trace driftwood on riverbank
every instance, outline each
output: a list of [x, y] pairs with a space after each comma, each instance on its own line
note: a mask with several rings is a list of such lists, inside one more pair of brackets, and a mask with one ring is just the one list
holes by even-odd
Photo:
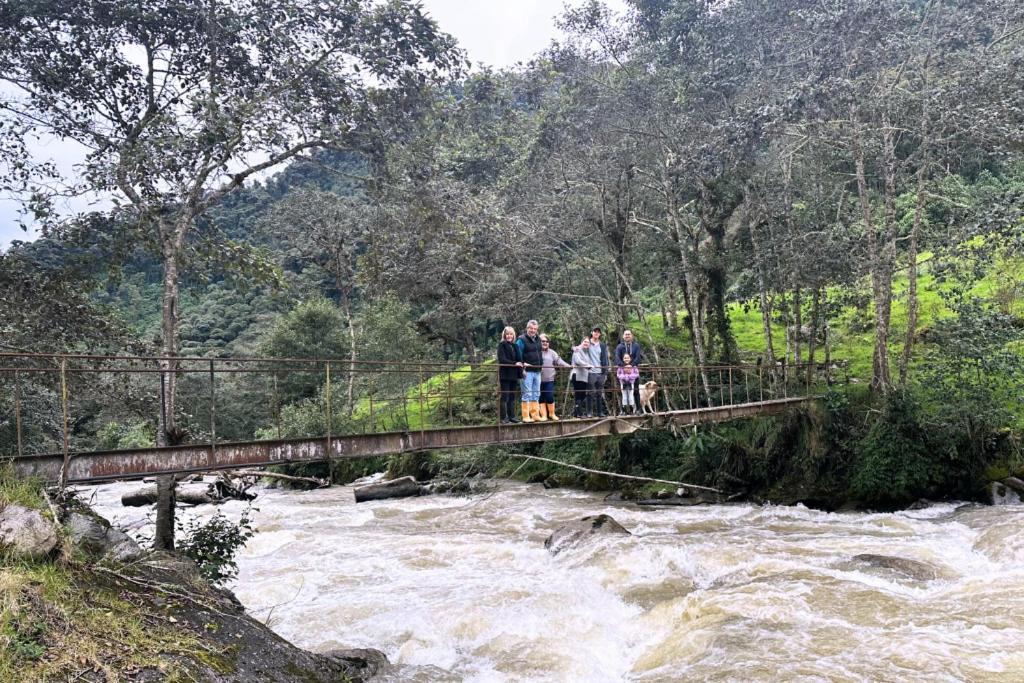
[[[176, 502], [196, 505], [211, 504], [223, 501], [214, 495], [210, 490], [210, 486], [206, 484], [180, 484], [176, 487], [175, 496]], [[158, 490], [156, 485], [151, 485], [135, 491], [123, 494], [120, 500], [123, 506], [140, 507], [156, 503], [158, 496]]]

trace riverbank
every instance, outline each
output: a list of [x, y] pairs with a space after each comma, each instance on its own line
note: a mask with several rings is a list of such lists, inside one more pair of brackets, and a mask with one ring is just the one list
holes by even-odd
[[361, 681], [384, 661], [371, 651], [315, 654], [296, 647], [248, 614], [232, 592], [209, 585], [190, 560], [171, 554], [144, 551], [122, 534], [109, 531], [105, 522], [77, 504], [72, 510], [47, 505], [38, 486], [0, 476], [0, 508], [4, 537], [12, 541], [20, 526], [34, 526], [38, 536], [17, 541], [36, 544], [31, 551], [8, 544], [0, 552], [0, 681], [186, 681], [247, 682], [255, 680], [310, 682]]

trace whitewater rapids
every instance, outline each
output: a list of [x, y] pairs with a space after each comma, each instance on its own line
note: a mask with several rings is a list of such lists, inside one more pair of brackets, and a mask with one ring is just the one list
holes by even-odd
[[[369, 647], [383, 650], [397, 667], [390, 680], [413, 681], [968, 681], [1024, 681], [1024, 506], [991, 507], [949, 504], [892, 514], [828, 513], [797, 507], [726, 505], [652, 509], [604, 501], [601, 495], [500, 481], [496, 493], [466, 498], [438, 496], [355, 504], [347, 486], [311, 491], [260, 490], [253, 519], [259, 531], [238, 555], [239, 575], [232, 588], [248, 611], [298, 646], [317, 651], [340, 647]], [[543, 548], [544, 538], [564, 523], [597, 513], [609, 513], [633, 535], [606, 537], [552, 556]], [[85, 490], [96, 510], [118, 525], [136, 527], [147, 511], [120, 507], [120, 495], [138, 484], [113, 484]], [[935, 569], [929, 581], [853, 558], [863, 553], [920, 561]], [[245, 504], [232, 501], [219, 509], [236, 519]], [[207, 516], [215, 509], [206, 505], [183, 514]]]

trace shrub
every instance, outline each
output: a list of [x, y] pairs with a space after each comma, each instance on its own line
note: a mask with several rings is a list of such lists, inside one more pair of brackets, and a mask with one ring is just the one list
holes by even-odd
[[921, 424], [920, 407], [912, 394], [906, 391], [894, 391], [886, 398], [881, 413], [871, 426], [867, 434], [857, 445], [850, 485], [850, 494], [855, 499], [871, 505], [896, 505], [925, 495], [932, 481], [936, 460], [929, 446], [928, 434]]
[[148, 422], [138, 421], [125, 424], [115, 421], [104, 424], [97, 432], [97, 448], [103, 450], [125, 449], [151, 447], [155, 445], [156, 438], [154, 426]]
[[250, 507], [245, 510], [237, 523], [231, 521], [219, 512], [207, 521], [192, 520], [183, 523], [179, 520], [178, 527], [181, 540], [177, 545], [178, 550], [196, 562], [202, 574], [215, 584], [222, 585], [237, 576], [236, 554], [255, 533], [251, 523], [250, 513], [254, 509]]

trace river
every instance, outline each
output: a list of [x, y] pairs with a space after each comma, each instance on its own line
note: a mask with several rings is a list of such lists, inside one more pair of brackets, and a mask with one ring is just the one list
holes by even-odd
[[[1024, 681], [1024, 506], [945, 505], [891, 514], [827, 513], [799, 507], [756, 506], [745, 504], [652, 509], [604, 501], [601, 495], [500, 481], [494, 493], [467, 498], [438, 496], [354, 504], [349, 487], [308, 492], [264, 490], [255, 503], [258, 532], [239, 555], [239, 578], [232, 588], [248, 610], [295, 644], [315, 651], [339, 647], [370, 647], [383, 650], [397, 667], [390, 680], [401, 681]], [[542, 547], [546, 537], [563, 523], [598, 513], [608, 513], [633, 533], [629, 536], [608, 536], [552, 556]], [[119, 506], [120, 494], [138, 484], [114, 484], [92, 488], [95, 509], [119, 525], [137, 523], [146, 511]], [[860, 554], [885, 555], [925, 562], [936, 578], [916, 578], [900, 569], [853, 558]], [[233, 501], [221, 509], [236, 518], [245, 505]], [[199, 507], [187, 514], [212, 514]]]

